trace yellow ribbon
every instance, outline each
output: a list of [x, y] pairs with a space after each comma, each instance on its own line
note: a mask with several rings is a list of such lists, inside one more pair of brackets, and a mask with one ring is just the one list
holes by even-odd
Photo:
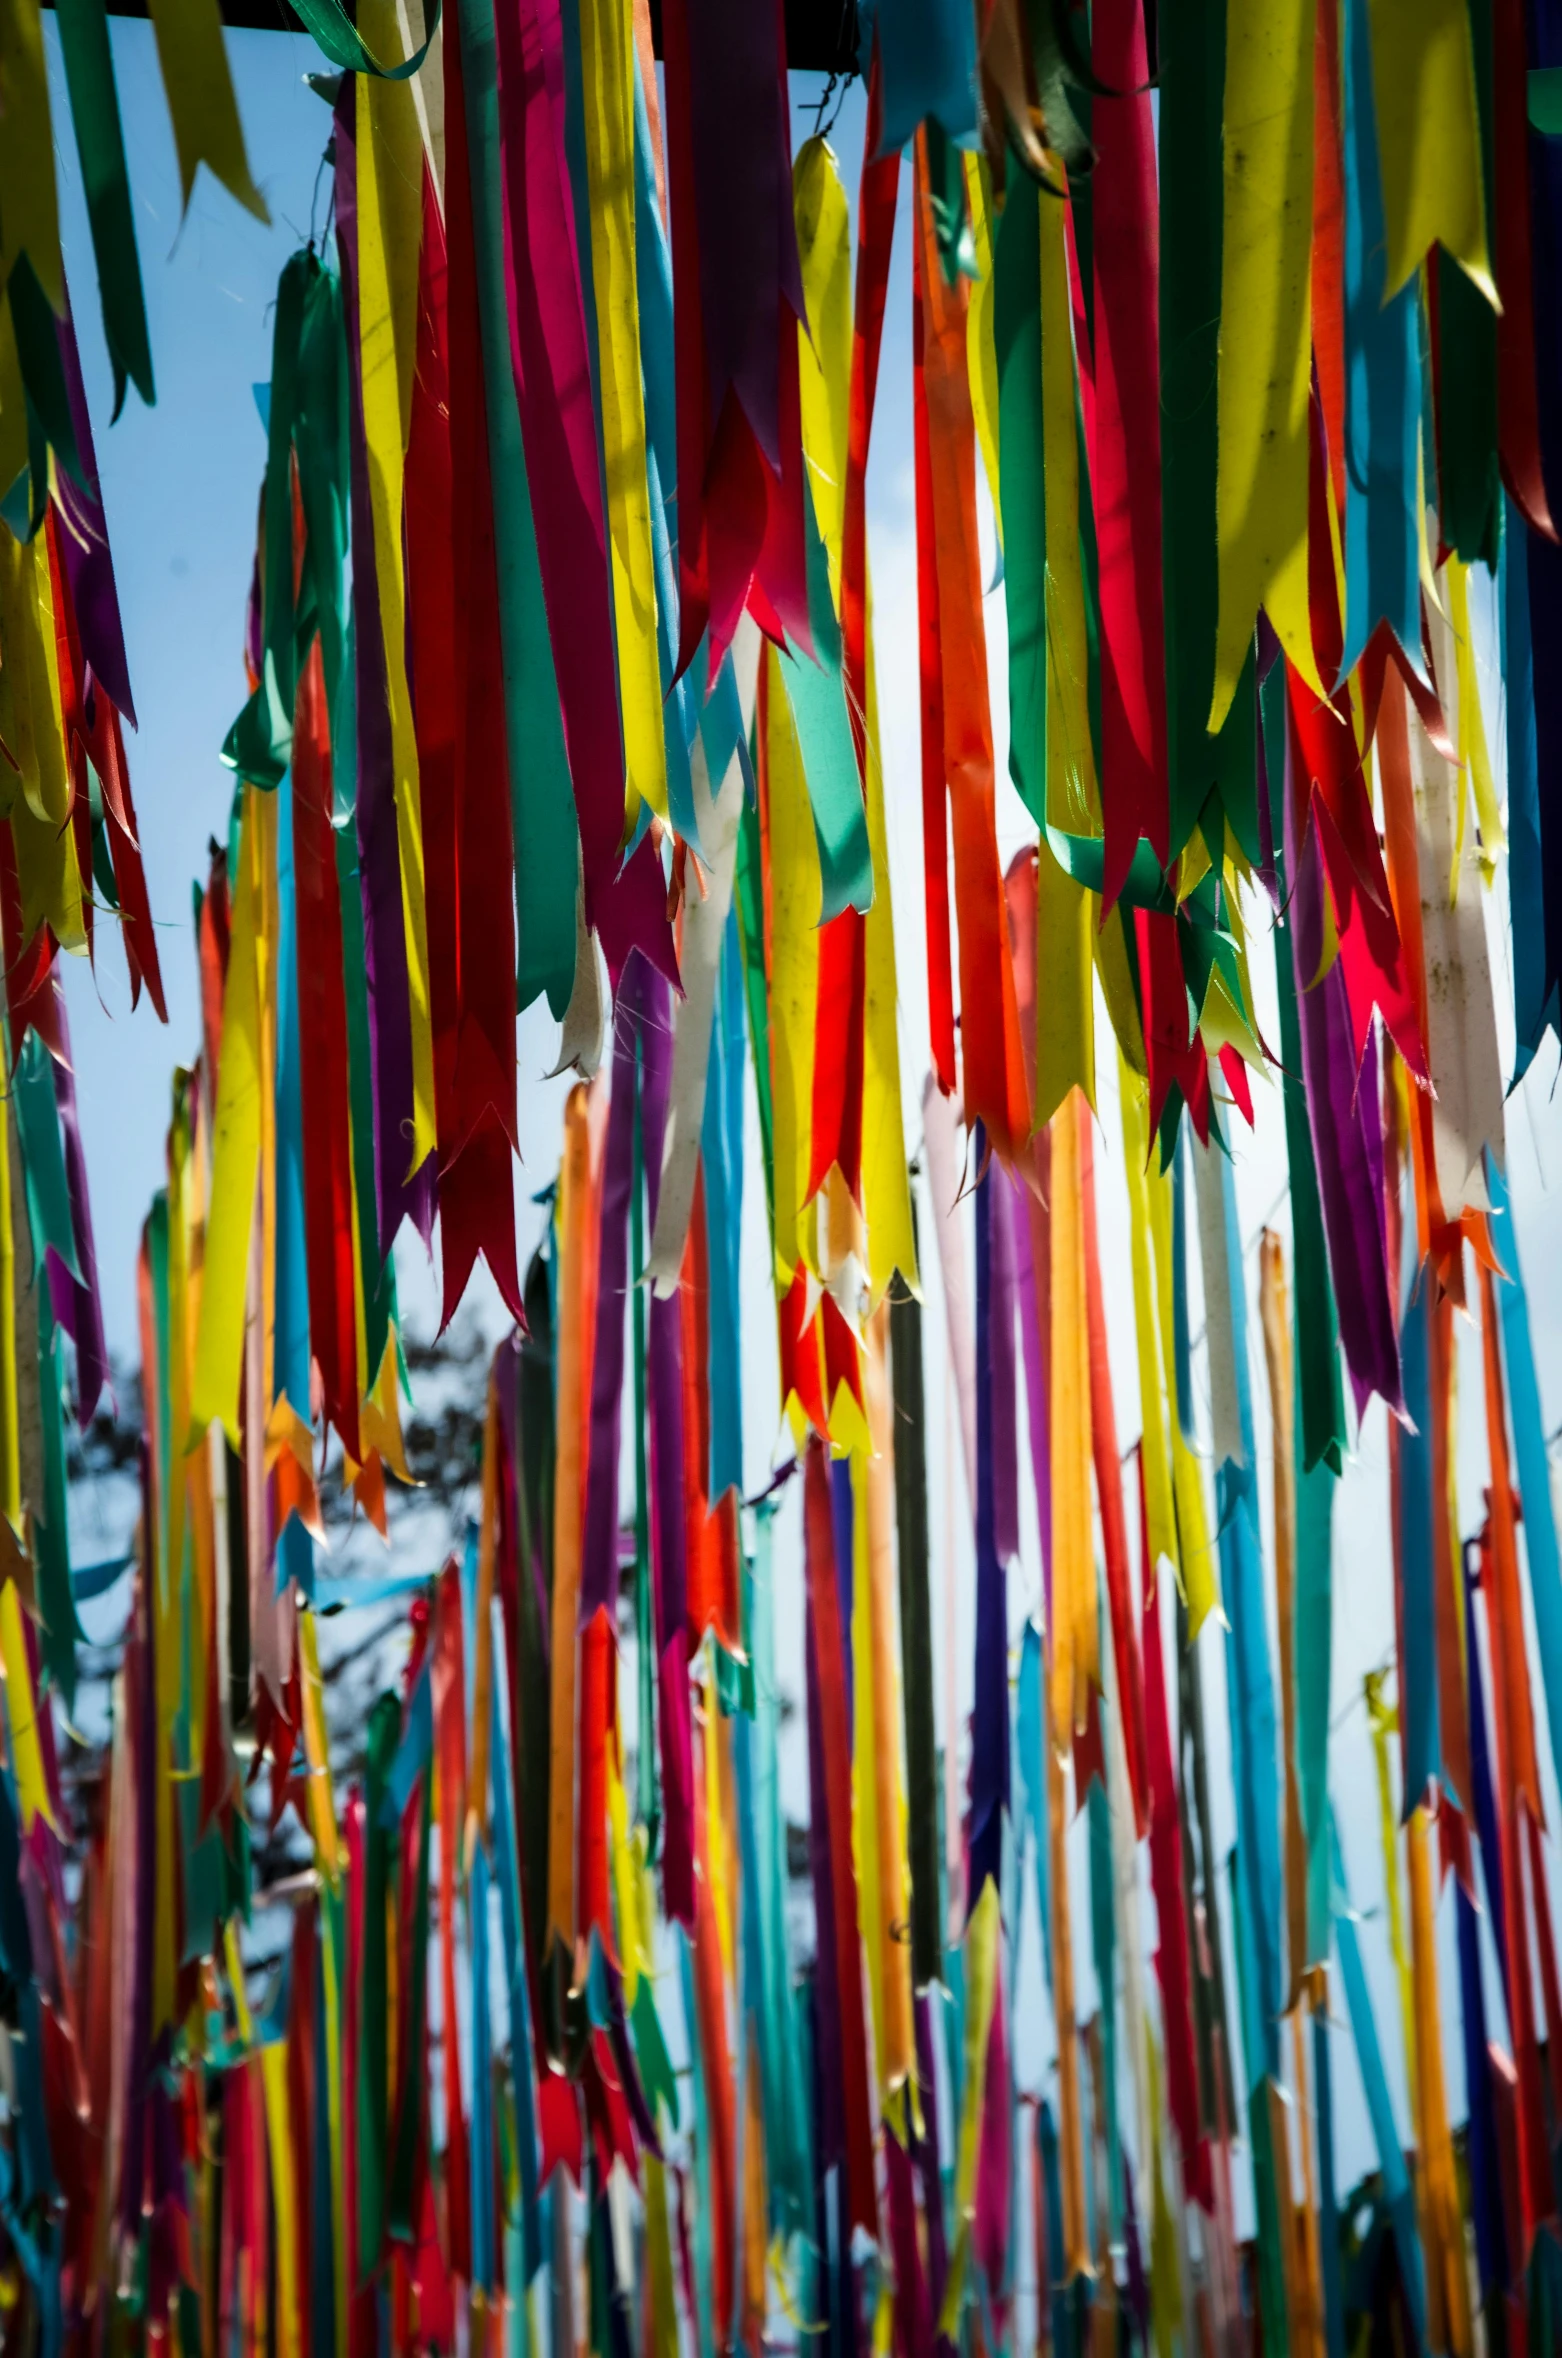
[[[864, 920], [865, 996], [861, 1182], [871, 1296], [877, 1301], [897, 1269], [915, 1287], [917, 1275], [905, 1152], [899, 1060], [894, 936], [873, 646], [872, 599], [865, 558], [865, 795], [874, 898]], [[822, 138], [807, 141], [794, 166], [794, 202], [808, 331], [799, 335], [802, 440], [815, 512], [828, 561], [832, 597], [839, 613], [848, 449], [852, 326], [849, 210], [836, 159]], [[799, 886], [805, 907], [819, 908], [818, 850], [810, 827]], [[806, 1243], [778, 1273], [778, 1282], [788, 1283], [799, 1258], [809, 1259]], [[800, 1138], [803, 1187], [811, 1173], [811, 1150]], [[773, 820], [771, 848], [773, 901], [778, 848]], [[779, 850], [798, 857], [789, 833]], [[811, 1102], [812, 1039], [807, 1062]], [[816, 933], [810, 947], [817, 975]]]
[[0, 1669], [4, 1676], [6, 1715], [24, 1837], [39, 1815], [58, 1832], [49, 1800], [39, 1733], [38, 1706], [28, 1658], [19, 1589], [15, 1578], [7, 1578], [0, 1590]]
[[308, 1798], [317, 1862], [323, 1874], [334, 1884], [340, 1872], [340, 1851], [330, 1763], [322, 1677], [318, 1655], [315, 1619], [311, 1611], [300, 1611], [297, 1622], [304, 1747], [308, 1770]]
[[839, 612], [848, 440], [852, 314], [849, 210], [837, 163], [827, 143], [816, 135], [804, 144], [793, 167], [793, 199], [807, 326], [799, 325], [799, 383], [803, 448], [816, 519], [828, 558], [832, 599]]
[[[1482, 881], [1489, 885], [1494, 879], [1498, 854], [1506, 848], [1506, 832], [1495, 787], [1480, 700], [1468, 598], [1468, 568], [1451, 552], [1445, 570], [1449, 621], [1455, 646], [1458, 756], [1473, 791], [1480, 834], [1479, 856]], [[1462, 784], [1458, 790], [1454, 854], [1449, 881], [1450, 903], [1456, 899], [1464, 841], [1468, 799]]]
[[236, 874], [234, 881], [230, 953], [224, 995], [222, 1043], [200, 1319], [191, 1402], [191, 1421], [197, 1437], [217, 1418], [234, 1448], [240, 1447], [239, 1394], [260, 1140], [260, 1012], [257, 956], [258, 878], [266, 834], [275, 824], [275, 800], [245, 786]]
[[1165, 1560], [1180, 1580], [1170, 1452], [1167, 1437], [1165, 1395], [1151, 1261], [1152, 1242], [1147, 1173], [1149, 1149], [1147, 1085], [1130, 1072], [1119, 1057], [1119, 1090], [1128, 1199], [1134, 1311], [1141, 1412], [1141, 1451], [1150, 1560], [1146, 1578]]
[[774, 648], [763, 651], [770, 903], [770, 996], [775, 1217], [774, 1259], [777, 1288], [784, 1295], [800, 1262], [816, 1268], [813, 1216], [804, 1212], [810, 1173], [814, 1051], [818, 985], [818, 916], [822, 891], [816, 839], [793, 719]]
[[666, 819], [668, 802], [644, 401], [640, 356], [635, 228], [634, 98], [635, 70], [631, 9], [625, 0], [580, 0], [580, 31], [603, 455], [626, 775], [626, 830], [633, 825], [641, 798]]
[[71, 827], [72, 787], [66, 759], [50, 564], [45, 534], [20, 544], [0, 525], [0, 737], [10, 758], [0, 760], [0, 815], [11, 818], [21, 897], [21, 941], [7, 946], [12, 957], [48, 922], [65, 948], [85, 948], [79, 872]]
[[1183, 1435], [1176, 1371], [1172, 1263], [1171, 1187], [1169, 1178], [1153, 1160], [1145, 1175], [1156, 1264], [1162, 1362], [1166, 1386], [1178, 1544], [1176, 1560], [1189, 1619], [1190, 1642], [1195, 1641], [1208, 1615], [1221, 1607], [1215, 1554], [1209, 1536], [1202, 1479], [1198, 1459]]
[[252, 178], [227, 57], [217, 0], [150, 0], [163, 83], [173, 127], [180, 171], [183, 208], [188, 207], [197, 171], [202, 161], [236, 200], [263, 223], [270, 223], [269, 211]]
[[1440, 243], [1497, 310], [1500, 305], [1491, 272], [1471, 25], [1466, 0], [1368, 0], [1373, 82], [1386, 237], [1386, 303], [1411, 279], [1434, 243]]
[[967, 363], [974, 424], [988, 486], [1000, 555], [1002, 548], [1002, 514], [999, 487], [999, 395], [994, 323], [995, 285], [993, 268], [991, 172], [985, 156], [977, 152], [967, 152], [962, 158], [977, 271], [967, 313]]
[[1415, 2034], [1415, 2005], [1414, 1984], [1405, 1940], [1402, 1897], [1398, 1864], [1389, 1739], [1399, 1728], [1398, 1710], [1383, 1700], [1385, 1672], [1372, 1672], [1364, 1678], [1364, 1691], [1373, 1746], [1379, 1795], [1380, 1831], [1390, 1948], [1398, 1980], [1408, 2088], [1413, 2122], [1419, 2121], [1420, 2111]]
[[1294, 667], [1321, 696], [1309, 621], [1307, 548], [1309, 472], [1310, 317], [1315, 0], [1275, 0], [1271, 7], [1234, 7], [1228, 15], [1224, 99], [1223, 275], [1218, 392], [1217, 536], [1219, 557], [1219, 612], [1210, 731], [1226, 718], [1262, 604]]
[[1426, 2267], [1428, 2348], [1448, 2351], [1452, 2358], [1468, 2358], [1472, 2345], [1464, 2228], [1445, 2093], [1432, 1870], [1428, 1856], [1428, 1817], [1420, 1805], [1412, 1813], [1407, 1829], [1419, 2113], [1414, 2127], [1420, 2160], [1416, 2183]]
[[939, 2335], [953, 2339], [957, 2334], [975, 2205], [975, 2185], [986, 2078], [988, 2043], [995, 2001], [1001, 1914], [996, 1880], [987, 1878], [968, 1924], [965, 1939], [965, 2011], [962, 2090], [955, 2179], [956, 2242], [939, 2319]]
[[[1046, 813], [1050, 824], [1069, 834], [1096, 832], [1100, 816], [1088, 695], [1089, 661], [1079, 543], [1080, 496], [1076, 374], [1063, 207], [1056, 198], [1021, 183], [1010, 201], [1039, 205], [1043, 432], [1047, 492], [1045, 517], [1047, 670]], [[1048, 1121], [1076, 1085], [1093, 1106], [1095, 1098], [1093, 953], [1098, 919], [1097, 897], [1072, 878], [1054, 855], [1043, 830], [1038, 856], [1035, 1124]]]
[[870, 1319], [863, 1363], [867, 1412], [873, 1453], [864, 1464], [867, 1614], [873, 1689], [873, 1764], [876, 1864], [875, 1878], [860, 1885], [880, 1936], [875, 2008], [879, 2086], [891, 2092], [911, 2079], [914, 2063], [903, 1793], [902, 1778], [902, 1714], [899, 1676], [892, 1409], [886, 1360], [889, 1311], [882, 1301]]
[[[406, 83], [365, 76], [358, 79], [357, 107], [360, 346], [364, 429], [390, 721], [412, 1042], [413, 1132], [409, 1172], [419, 1167], [436, 1145], [432, 1033], [418, 752], [405, 657], [405, 582], [403, 558], [403, 482], [416, 352], [418, 258], [421, 241], [424, 155], [413, 98]], [[358, 27], [373, 48], [389, 52], [395, 20], [394, 0], [364, 0]]]
[[0, 141], [0, 287], [8, 286], [15, 260], [25, 252], [55, 313], [64, 311], [64, 282], [59, 233], [54, 148], [39, 0], [0, 0], [0, 88], [4, 93], [4, 131]]
[[647, 2269], [650, 2291], [651, 2329], [649, 2358], [678, 2358], [679, 2334], [663, 2162], [649, 2150], [644, 2154]]
[[1053, 1123], [1051, 1153], [1051, 1309], [1050, 1408], [1052, 1479], [1053, 1648], [1051, 1670], [1053, 1723], [1057, 1742], [1065, 1747], [1084, 1724], [1090, 1686], [1100, 1684], [1097, 1591], [1091, 1499], [1091, 1402], [1080, 1137], [1080, 1125], [1092, 1118], [1083, 1097], [1075, 1093], [1065, 1101]]

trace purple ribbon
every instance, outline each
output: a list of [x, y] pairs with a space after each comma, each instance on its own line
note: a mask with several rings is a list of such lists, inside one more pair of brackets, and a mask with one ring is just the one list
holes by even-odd
[[[1358, 1071], [1344, 970], [1337, 957], [1322, 981], [1298, 993], [1306, 1093], [1341, 1339], [1359, 1418], [1375, 1391], [1396, 1415], [1402, 1411], [1400, 1363], [1386, 1248], [1376, 1036], [1371, 1034]], [[1310, 824], [1298, 855], [1289, 784], [1285, 797], [1288, 871], [1293, 878], [1292, 918], [1296, 928], [1296, 967], [1299, 978], [1317, 973], [1324, 947], [1323, 870], [1316, 834]]]
[[[1010, 1744], [1007, 1657], [1007, 1607], [1005, 1570], [996, 1546], [995, 1494], [993, 1297], [994, 1159], [990, 1157], [976, 1192], [976, 1366], [977, 1380], [976, 1629], [969, 1828], [969, 1902], [973, 1910], [986, 1880], [1000, 1875], [1003, 1818], [1010, 1800]], [[977, 1134], [978, 1160], [984, 1156], [985, 1140], [979, 1126]], [[1010, 1412], [1012, 1453], [1012, 1339], [1011, 1335]]]
[[1014, 1190], [1011, 1176], [999, 1165], [995, 1174], [995, 1191], [991, 1214], [991, 1325], [990, 1329], [994, 1508], [994, 1543], [999, 1562], [1006, 1565], [1019, 1559], [1017, 1396], [1015, 1328], [1018, 1283], [1013, 1221], [1009, 1203]]
[[639, 1032], [637, 999], [628, 991], [620, 993], [615, 1016], [611, 1099], [605, 1149], [600, 1213], [595, 1345], [593, 1354], [587, 1487], [578, 1625], [583, 1629], [599, 1609], [614, 1615], [619, 1576], [617, 1537], [621, 1408], [625, 1346], [629, 1214], [633, 1160], [636, 1040]]
[[700, 260], [700, 297], [712, 433], [730, 385], [773, 472], [782, 472], [779, 357], [780, 307], [783, 298], [800, 324], [806, 321], [793, 211], [782, 11], [762, 0], [734, 7], [729, 0], [686, 0], [695, 186]]
[[1029, 1192], [1020, 1180], [1010, 1178], [1009, 1191], [1011, 1245], [1024, 1356], [1029, 1442], [1036, 1496], [1048, 1621], [1050, 1627], [1051, 1575], [1051, 1517], [1049, 1405], [1042, 1342]]
[[[681, 1304], [676, 1296], [661, 1300], [653, 1292], [649, 1307], [647, 1365], [651, 1436], [652, 1567], [656, 1609], [663, 1814], [663, 1898], [667, 1916], [692, 1927], [695, 1907], [692, 1725], [688, 1681], [687, 1577], [684, 1513], [684, 1454]], [[638, 1031], [642, 1061], [641, 1128], [650, 1228], [654, 1232], [671, 1069], [672, 1040], [668, 989], [662, 974], [644, 957], [627, 961], [618, 1001]]]
[[846, 2153], [843, 2058], [838, 1984], [835, 1911], [815, 1625], [809, 1585], [806, 1624], [807, 1723], [810, 1797], [808, 1845], [816, 1924], [815, 2037], [819, 2106], [814, 2163], [821, 2180], [832, 2165], [844, 2172]]
[[71, 1336], [77, 1355], [77, 1422], [83, 1431], [89, 1426], [109, 1374], [84, 1155], [80, 1134], [64, 994], [56, 978], [52, 980], [63, 1060], [55, 1062], [53, 1079], [64, 1150], [64, 1160], [79, 1281], [62, 1266], [53, 1251], [45, 1255], [54, 1321]]
[[101, 685], [120, 714], [135, 728], [137, 724], [130, 686], [120, 607], [72, 316], [68, 306], [63, 317], [56, 321], [56, 334], [76, 447], [92, 493], [75, 484], [64, 467], [55, 469], [55, 494], [66, 524], [57, 541], [71, 595], [83, 655], [93, 678]]
[[914, 2177], [911, 2155], [891, 2130], [883, 2138], [888, 2194], [889, 2236], [895, 2271], [898, 2344], [908, 2358], [933, 2358], [933, 2320], [917, 2234]]

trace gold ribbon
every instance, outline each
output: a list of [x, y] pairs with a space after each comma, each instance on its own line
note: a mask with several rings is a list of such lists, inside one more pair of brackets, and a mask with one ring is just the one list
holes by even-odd
[[[403, 555], [403, 484], [416, 352], [418, 260], [422, 229], [423, 148], [412, 94], [405, 83], [361, 76], [357, 91], [359, 299], [363, 424], [389, 709], [412, 1044], [413, 1136], [408, 1172], [415, 1171], [436, 1147], [433, 1052], [419, 761], [405, 656], [406, 600]], [[359, 29], [385, 49], [395, 21], [394, 0], [364, 0]]]
[[[58, 217], [54, 147], [39, 0], [0, 0], [0, 88], [4, 93], [3, 133], [0, 137], [0, 287], [7, 286], [17, 258], [25, 252], [55, 313], [63, 315], [65, 300]], [[0, 303], [8, 322], [9, 303]]]
[[1297, 671], [1321, 695], [1309, 622], [1308, 551], [1310, 340], [1310, 250], [1312, 221], [1314, 0], [1275, 0], [1268, 7], [1236, 6], [1228, 12], [1224, 105], [1223, 275], [1218, 390], [1217, 524], [1219, 600], [1214, 689], [1207, 727], [1217, 731], [1227, 715], [1262, 605]]
[[173, 127], [180, 172], [183, 208], [187, 211], [198, 167], [203, 162], [235, 199], [263, 223], [270, 223], [269, 211], [252, 178], [227, 57], [217, 0], [150, 0], [163, 83]]
[[1440, 243], [1497, 311], [1501, 308], [1491, 271], [1471, 25], [1467, 0], [1367, 0], [1386, 243], [1386, 303], [1416, 274], [1433, 243]]
[[233, 897], [231, 944], [224, 995], [221, 1063], [212, 1150], [212, 1173], [200, 1315], [191, 1398], [191, 1433], [198, 1438], [218, 1418], [233, 1448], [240, 1448], [239, 1397], [261, 1127], [260, 1016], [257, 946], [259, 907], [258, 872], [265, 855], [264, 840], [275, 824], [275, 799], [245, 785]]
[[642, 798], [663, 819], [669, 814], [643, 386], [641, 373], [635, 233], [634, 91], [635, 69], [631, 12], [626, 0], [580, 0], [580, 32], [590, 204], [590, 235], [597, 328], [601, 428], [626, 775], [626, 833], [633, 825]]
[[1090, 1381], [1080, 1127], [1092, 1117], [1083, 1096], [1072, 1092], [1053, 1120], [1051, 1146], [1051, 1341], [1049, 1395], [1052, 1468], [1051, 1544], [1053, 1591], [1051, 1686], [1055, 1739], [1065, 1747], [1085, 1721], [1089, 1687], [1099, 1685], [1099, 1624], [1091, 1499]]

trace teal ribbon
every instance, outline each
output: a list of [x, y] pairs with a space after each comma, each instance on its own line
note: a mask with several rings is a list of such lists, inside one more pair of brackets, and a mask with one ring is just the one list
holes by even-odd
[[[1109, 1801], [1099, 1778], [1092, 1780], [1088, 1793], [1089, 1867], [1093, 1959], [1098, 1983], [1102, 2027], [1103, 2101], [1107, 2169], [1108, 2233], [1113, 2244], [1122, 2238], [1122, 2161], [1117, 2099], [1117, 2033], [1113, 1883]], [[1105, 1694], [1097, 1697], [1103, 1743], [1111, 1742]]]
[[1049, 1990], [1054, 1991], [1050, 1906], [1049, 1823], [1045, 1790], [1045, 1762], [1041, 1683], [1044, 1670], [1041, 1633], [1034, 1620], [1027, 1620], [1023, 1635], [1018, 1684], [1017, 1733], [1025, 1811], [1033, 1857], [1045, 1972]]
[[1426, 2312], [1422, 2259], [1409, 2178], [1395, 2121], [1353, 1915], [1351, 1910], [1337, 1828], [1331, 1811], [1330, 1834], [1334, 1890], [1334, 1928], [1349, 2017], [1407, 2296], [1420, 2352], [1426, 2345]]
[[1213, 1144], [1206, 1152], [1217, 1156], [1221, 1224], [1231, 1316], [1224, 1333], [1214, 1317], [1207, 1322], [1211, 1363], [1223, 1358], [1230, 1366], [1239, 1412], [1241, 1463], [1226, 1458], [1215, 1468], [1222, 1587], [1227, 1616], [1227, 1686], [1238, 1827], [1238, 1858], [1245, 1904], [1241, 1909], [1253, 1947], [1254, 2012], [1244, 2028], [1250, 2094], [1264, 2076], [1279, 2079], [1279, 2021], [1282, 2005], [1281, 1925], [1283, 1921], [1275, 1696], [1268, 1646], [1262, 1558], [1257, 1523], [1256, 1454], [1249, 1366], [1245, 1281], [1230, 1157]]
[[730, 908], [720, 955], [708, 1066], [701, 1146], [708, 1245], [708, 1366], [710, 1409], [709, 1498], [716, 1502], [730, 1489], [742, 1490], [742, 1365], [740, 1343], [740, 1247], [744, 1162], [743, 1146], [745, 1041], [744, 987], [737, 912]]
[[[1405, 1296], [1400, 1337], [1404, 1404], [1409, 1422], [1399, 1435], [1399, 1558], [1401, 1570], [1403, 1671], [1400, 1713], [1405, 1745], [1403, 1811], [1405, 1819], [1424, 1796], [1430, 1779], [1442, 1773], [1436, 1657], [1436, 1618], [1433, 1576], [1433, 1514], [1439, 1510], [1434, 1491], [1431, 1439], [1432, 1406], [1429, 1358], [1430, 1280], [1415, 1293], [1419, 1274], [1413, 1228], [1406, 1238]], [[1464, 1807], [1472, 1797], [1451, 1796]]]
[[1327, 1829], [1332, 1616], [1332, 1517], [1336, 1477], [1326, 1464], [1307, 1469], [1298, 1463], [1296, 1474], [1297, 1513], [1294, 1600], [1295, 1626], [1296, 1770], [1303, 1827], [1308, 1849], [1307, 1894], [1307, 1942], [1310, 1961], [1328, 1953], [1329, 1881]]
[[393, 66], [383, 65], [365, 45], [338, 0], [293, 0], [295, 13], [329, 60], [345, 71], [393, 81], [406, 81], [418, 72], [439, 32], [443, 0], [433, 0], [432, 16], [425, 19], [427, 29], [423, 43], [406, 59]]
[[29, 1029], [15, 1070], [13, 1092], [24, 1173], [27, 1206], [34, 1250], [40, 1261], [44, 1250], [52, 1252], [62, 1267], [79, 1285], [83, 1278], [77, 1255], [51, 1057], [35, 1030]]
[[[492, 1840], [499, 1875], [505, 1975], [510, 2027], [510, 2075], [521, 2195], [520, 2284], [528, 2286], [542, 2262], [537, 2129], [531, 2071], [532, 2042], [529, 2020], [526, 1954], [520, 1898], [518, 1854], [512, 1796], [514, 1766], [506, 1712], [501, 1707], [502, 1680], [494, 1679], [491, 1689], [491, 1739], [493, 1818]], [[524, 2298], [515, 2305], [525, 2314]]]
[[306, 1427], [311, 1423], [309, 1290], [304, 1198], [304, 1152], [297, 968], [299, 952], [294, 876], [293, 791], [288, 777], [279, 795], [276, 861], [279, 916], [276, 980], [276, 1066], [275, 1089], [276, 1155], [274, 1397], [285, 1398]]
[[864, 800], [845, 698], [840, 631], [830, 591], [827, 557], [814, 514], [811, 491], [805, 486], [804, 510], [809, 616], [815, 658], [802, 653], [783, 655], [780, 668], [797, 733], [818, 848], [822, 885], [821, 925], [849, 906], [866, 913], [873, 901], [873, 879]]
[[1485, 1163], [1492, 1218], [1492, 1242], [1506, 1274], [1497, 1289], [1529, 1575], [1554, 1761], [1562, 1780], [1562, 1577], [1546, 1441], [1525, 1295], [1506, 1177], [1488, 1150]]

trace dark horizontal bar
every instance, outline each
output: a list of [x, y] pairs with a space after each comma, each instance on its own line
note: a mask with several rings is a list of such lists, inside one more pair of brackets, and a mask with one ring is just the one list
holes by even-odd
[[[845, 74], [853, 70], [857, 38], [857, 0], [784, 0], [788, 68], [794, 71]], [[219, 0], [220, 14], [227, 27], [301, 33], [305, 29], [286, 0]], [[108, 15], [144, 19], [149, 15], [148, 0], [106, 0]], [[655, 53], [661, 56], [661, 0], [650, 0]], [[766, 5], [766, 0], [728, 0], [732, 5]]]
[[[305, 29], [286, 0], [219, 0], [219, 12], [224, 23], [231, 28], [254, 29], [300, 33]], [[148, 0], [104, 0], [108, 16], [146, 20], [150, 13]], [[40, 0], [45, 8], [53, 7], [55, 0]]]

